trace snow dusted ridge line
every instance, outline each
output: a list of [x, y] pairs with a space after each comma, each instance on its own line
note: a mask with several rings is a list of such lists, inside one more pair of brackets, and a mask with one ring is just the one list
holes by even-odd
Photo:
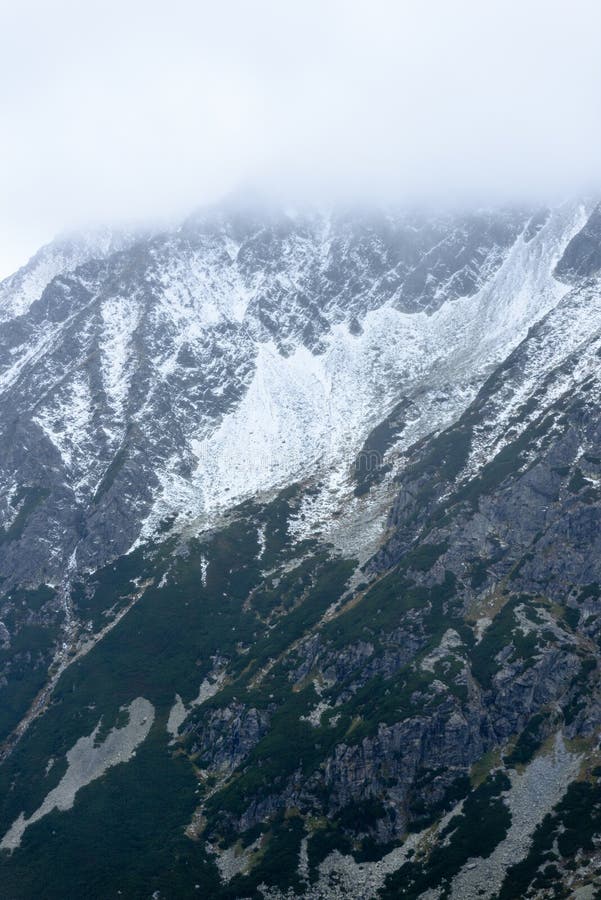
[[[580, 204], [567, 204], [552, 210], [535, 234], [526, 211], [480, 212], [463, 216], [421, 217], [409, 214], [370, 216], [319, 214], [299, 216], [218, 213], [192, 219], [175, 231], [139, 240], [121, 251], [87, 260], [83, 266], [65, 269], [38, 298], [0, 305], [0, 310], [23, 310], [0, 333], [0, 447], [0, 528], [12, 519], [9, 492], [22, 484], [49, 485], [51, 491], [36, 513], [51, 543], [43, 552], [33, 531], [27, 552], [0, 546], [0, 563], [20, 579], [56, 578], [76, 543], [79, 566], [92, 569], [157, 534], [164, 518], [175, 518], [174, 528], [191, 530], [214, 526], [228, 510], [249, 497], [268, 497], [289, 483], [312, 481], [316, 489], [304, 497], [292, 527], [298, 536], [320, 532], [348, 553], [365, 552], [381, 535], [392, 486], [390, 476], [363, 498], [354, 497], [353, 464], [368, 434], [404, 399], [408, 404], [405, 428], [392, 452], [401, 454], [416, 440], [453, 422], [471, 402], [488, 374], [564, 296], [568, 288], [552, 275], [568, 241], [584, 224], [588, 211]], [[19, 273], [0, 287], [5, 293], [18, 291]]]
[[402, 394], [413, 401], [415, 411], [396, 450], [401, 452], [421, 437], [454, 421], [473, 399], [488, 373], [526, 336], [529, 328], [559, 302], [569, 288], [553, 278], [552, 272], [570, 238], [586, 223], [587, 211], [581, 204], [557, 209], [531, 242], [519, 238], [492, 279], [475, 295], [444, 304], [432, 314], [401, 312], [389, 302], [365, 314], [360, 335], [351, 334], [345, 324], [335, 324], [326, 337], [324, 351], [317, 355], [302, 345], [284, 357], [272, 341], [257, 346], [253, 379], [241, 401], [206, 438], [189, 441], [197, 464], [191, 477], [182, 478], [171, 469], [164, 472], [153, 512], [144, 524], [142, 535], [151, 536], [163, 516], [187, 510], [189, 519], [210, 518], [244, 499], [314, 475], [325, 478], [321, 501], [313, 497], [305, 501], [299, 533], [317, 527], [342, 500], [358, 508], [362, 501], [350, 500], [352, 464], [370, 430], [391, 410]]
[[57, 276], [73, 271], [79, 266], [91, 259], [103, 258], [118, 250], [124, 249], [142, 236], [143, 232], [127, 232], [104, 228], [100, 228], [82, 233], [62, 236], [40, 249], [26, 265], [0, 282], [0, 323], [26, 314], [33, 303], [40, 298], [47, 285]]

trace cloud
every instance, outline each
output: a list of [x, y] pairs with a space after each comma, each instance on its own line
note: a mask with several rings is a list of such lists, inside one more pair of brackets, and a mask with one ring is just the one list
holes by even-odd
[[286, 0], [223, 0], [218, 4], [204, 0], [110, 0], [82, 2], [23, 0], [18, 4], [3, 3], [0, 13], [0, 273], [21, 246], [32, 245], [62, 229], [96, 221], [122, 221], [175, 215], [247, 183], [264, 190], [308, 199], [360, 199], [443, 202], [528, 199], [581, 190], [598, 185], [601, 136], [601, 56], [598, 52], [601, 8], [594, 0], [487, 0]]

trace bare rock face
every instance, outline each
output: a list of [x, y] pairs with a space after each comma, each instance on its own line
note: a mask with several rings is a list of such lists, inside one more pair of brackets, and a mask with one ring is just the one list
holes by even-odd
[[252, 708], [247, 710], [241, 703], [236, 703], [224, 708], [216, 710], [213, 714], [202, 720], [201, 728], [194, 731], [191, 746], [200, 766], [211, 771], [226, 775], [232, 773], [269, 729], [269, 713]]

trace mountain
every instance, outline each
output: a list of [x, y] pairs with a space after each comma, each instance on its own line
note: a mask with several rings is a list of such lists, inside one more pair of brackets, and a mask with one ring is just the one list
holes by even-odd
[[493, 898], [594, 896], [601, 859], [600, 727], [601, 499], [601, 206], [589, 199], [544, 209], [513, 208], [441, 213], [393, 209], [285, 210], [229, 203], [200, 212], [168, 232], [121, 234], [104, 231], [52, 243], [0, 287], [0, 865], [3, 898], [32, 898], [42, 882], [46, 898], [124, 897]]

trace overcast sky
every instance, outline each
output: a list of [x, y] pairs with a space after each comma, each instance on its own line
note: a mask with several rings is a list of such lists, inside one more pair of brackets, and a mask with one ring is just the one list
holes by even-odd
[[593, 0], [191, 0], [0, 0], [0, 277], [13, 270], [42, 243], [62, 230], [96, 222], [120, 222], [177, 215], [243, 185], [309, 200], [360, 199], [443, 202], [485, 202], [549, 196], [595, 187], [601, 181], [601, 3]]

